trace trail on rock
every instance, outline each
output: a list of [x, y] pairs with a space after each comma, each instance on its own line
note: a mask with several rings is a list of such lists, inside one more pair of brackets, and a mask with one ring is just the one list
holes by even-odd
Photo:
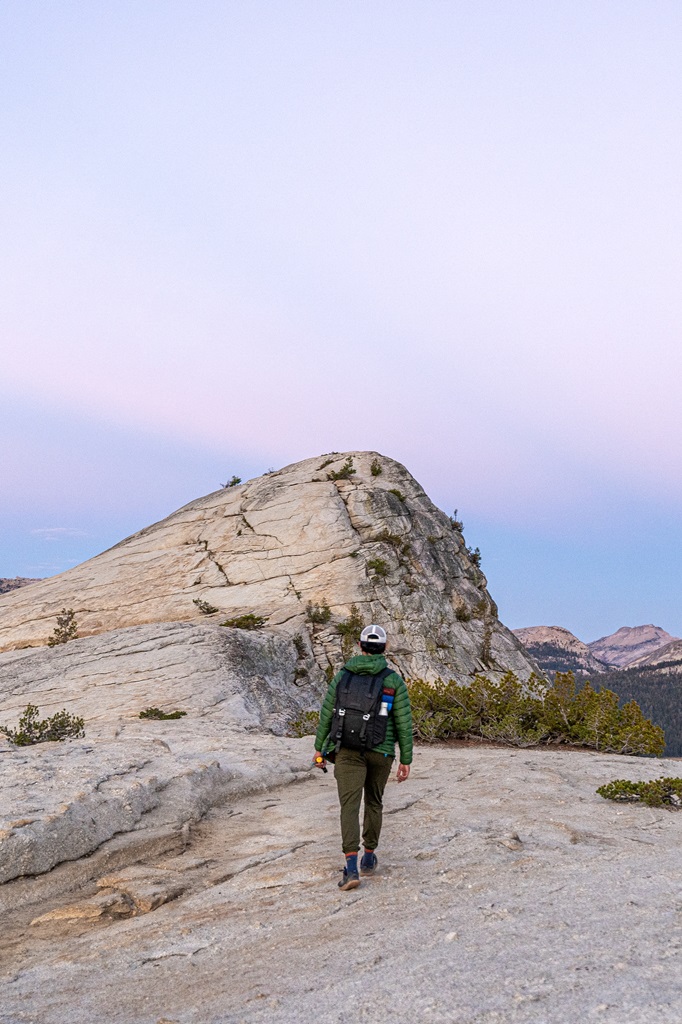
[[122, 1024], [212, 1024], [371, 1021], [450, 1024], [561, 1024], [582, 1019], [619, 1024], [678, 1024], [682, 1013], [679, 970], [682, 943], [679, 852], [682, 817], [666, 811], [605, 802], [595, 795], [596, 786], [617, 775], [644, 779], [671, 772], [671, 763], [588, 753], [461, 746], [420, 748], [408, 783], [389, 782], [378, 872], [352, 893], [339, 893], [336, 884], [342, 861], [334, 780], [316, 773], [283, 788], [213, 808], [187, 837], [185, 849], [140, 860], [95, 880], [50, 905], [24, 906], [5, 916], [2, 941], [2, 1024], [33, 1020], [46, 1024]]

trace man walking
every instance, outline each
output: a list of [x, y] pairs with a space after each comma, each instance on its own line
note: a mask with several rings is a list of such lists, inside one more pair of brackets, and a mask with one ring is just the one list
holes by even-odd
[[[360, 874], [371, 875], [377, 867], [376, 853], [382, 824], [383, 794], [395, 756], [395, 743], [399, 743], [400, 761], [397, 773], [397, 782], [408, 779], [412, 757], [412, 719], [408, 690], [402, 677], [388, 667], [384, 653], [388, 641], [383, 627], [373, 624], [363, 628], [359, 642], [362, 653], [351, 658], [331, 682], [322, 706], [319, 725], [315, 739], [315, 764], [324, 768], [327, 758], [334, 762], [340, 805], [342, 844], [346, 861], [339, 887], [343, 890], [355, 889], [360, 883]], [[358, 871], [358, 857], [360, 842], [359, 811], [364, 791], [363, 839], [364, 851]]]

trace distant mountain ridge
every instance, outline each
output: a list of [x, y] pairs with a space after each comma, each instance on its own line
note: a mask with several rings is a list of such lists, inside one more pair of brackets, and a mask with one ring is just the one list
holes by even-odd
[[535, 659], [543, 670], [550, 673], [573, 671], [577, 676], [596, 672], [601, 673], [608, 670], [608, 666], [593, 655], [588, 646], [563, 627], [553, 626], [539, 626], [517, 629], [513, 631], [516, 636]]
[[672, 665], [678, 667], [682, 667], [682, 639], [675, 640], [657, 649], [652, 653], [640, 658], [628, 665], [628, 668], [662, 668]]
[[632, 667], [653, 667], [664, 661], [682, 663], [682, 640], [671, 636], [666, 630], [652, 624], [633, 627], [622, 627], [614, 633], [587, 644], [563, 627], [553, 626], [541, 626], [520, 628], [512, 631], [536, 660], [544, 672], [572, 671], [577, 675], [588, 675], [596, 672], [600, 673]]
[[660, 627], [649, 624], [635, 627], [622, 627], [612, 634], [601, 638], [588, 644], [591, 653], [599, 660], [614, 667], [621, 668], [629, 667], [639, 660], [647, 657], [679, 638], [674, 637]]
[[38, 582], [38, 578], [30, 578], [17, 577], [13, 578], [0, 578], [0, 594], [4, 594], [32, 583]]

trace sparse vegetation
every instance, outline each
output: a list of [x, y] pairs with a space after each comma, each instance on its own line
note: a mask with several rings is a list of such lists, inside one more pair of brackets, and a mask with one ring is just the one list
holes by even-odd
[[400, 501], [404, 503], [406, 499], [404, 495], [400, 490], [396, 488], [388, 489], [388, 493], [392, 494]]
[[57, 624], [51, 636], [48, 640], [48, 646], [52, 647], [64, 644], [78, 637], [78, 628], [74, 610], [70, 608], [63, 608], [56, 618]]
[[452, 515], [448, 516], [453, 529], [460, 533], [463, 531], [464, 525], [462, 521], [458, 517], [458, 511], [459, 510], [455, 509]]
[[319, 723], [319, 711], [309, 710], [301, 713], [297, 717], [290, 719], [287, 725], [287, 735], [292, 737], [301, 738], [306, 736], [315, 734]]
[[320, 605], [309, 601], [306, 607], [306, 614], [309, 622], [313, 624], [323, 625], [329, 623], [331, 616], [331, 611], [325, 598]]
[[410, 548], [408, 543], [399, 535], [391, 533], [388, 529], [384, 529], [377, 537], [377, 541], [388, 544], [395, 548], [400, 554], [405, 554], [409, 553]]
[[470, 560], [476, 568], [480, 568], [481, 564], [481, 553], [479, 548], [477, 547], [474, 549], [467, 547], [466, 550]]
[[481, 661], [486, 667], [493, 667], [492, 650], [492, 625], [487, 619], [484, 624], [484, 628], [481, 643], [480, 654], [479, 656]]
[[149, 707], [139, 713], [139, 718], [151, 720], [175, 720], [186, 716], [187, 712], [178, 710], [167, 713], [156, 707]]
[[226, 620], [220, 624], [221, 626], [246, 630], [256, 630], [262, 628], [265, 624], [266, 620], [264, 617], [256, 615], [252, 613], [248, 613]]
[[357, 606], [353, 604], [350, 610], [350, 614], [347, 619], [336, 626], [337, 633], [341, 634], [342, 640], [342, 653], [345, 661], [351, 656], [354, 646], [359, 640], [364, 623]]
[[467, 686], [439, 681], [432, 685], [418, 679], [409, 684], [416, 738], [429, 742], [454, 738], [480, 737], [519, 746], [533, 746], [541, 744], [571, 744], [619, 754], [660, 755], [664, 748], [664, 731], [646, 719], [634, 700], [619, 708], [617, 695], [608, 690], [595, 691], [588, 683], [578, 691], [572, 673], [557, 674], [554, 684], [548, 687], [535, 676], [523, 684], [510, 671], [497, 683], [480, 674]]
[[327, 458], [318, 469], [318, 472], [323, 470], [333, 463], [334, 459], [332, 458]]
[[241, 483], [241, 477], [233, 475], [226, 483], [220, 485], [224, 489], [233, 487]]
[[682, 778], [670, 777], [663, 777], [647, 782], [634, 782], [627, 780], [615, 780], [597, 789], [596, 793], [606, 799], [622, 802], [641, 802], [652, 807], [667, 807], [671, 809], [682, 809]]
[[300, 634], [296, 634], [292, 637], [292, 641], [296, 650], [298, 658], [302, 659], [306, 657], [308, 652], [303, 636]]
[[193, 600], [194, 603], [202, 614], [209, 615], [217, 613], [219, 609], [203, 599], [198, 598]]
[[455, 609], [455, 616], [458, 621], [463, 622], [469, 622], [472, 616], [464, 601], [460, 600]]
[[378, 459], [374, 458], [370, 466], [371, 475], [374, 477], [381, 475], [383, 471], [383, 469]]
[[353, 468], [353, 458], [349, 456], [338, 471], [333, 471], [327, 474], [327, 479], [330, 480], [335, 481], [348, 479], [357, 472], [355, 468]]
[[68, 738], [82, 738], [84, 734], [84, 718], [74, 716], [64, 710], [44, 720], [40, 720], [38, 707], [29, 703], [19, 719], [17, 730], [0, 726], [0, 730], [15, 746], [24, 746], [51, 741], [62, 741]]
[[388, 576], [390, 571], [388, 563], [384, 559], [376, 557], [378, 558], [369, 559], [367, 563], [367, 568], [375, 574], [375, 575], [383, 578]]

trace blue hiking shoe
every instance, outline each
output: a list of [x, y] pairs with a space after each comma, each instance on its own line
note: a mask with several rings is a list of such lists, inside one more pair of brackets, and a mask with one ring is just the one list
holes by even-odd
[[360, 885], [360, 880], [357, 868], [357, 854], [346, 856], [346, 865], [343, 870], [343, 879], [338, 883], [338, 887], [343, 891], [350, 890], [356, 888]]
[[350, 871], [346, 868], [343, 868], [343, 879], [338, 883], [338, 887], [343, 891], [350, 890], [356, 888], [360, 885], [360, 878], [357, 871], [354, 872]]
[[363, 855], [360, 865], [360, 874], [365, 875], [370, 875], [375, 872], [378, 862], [375, 852], [366, 851]]

